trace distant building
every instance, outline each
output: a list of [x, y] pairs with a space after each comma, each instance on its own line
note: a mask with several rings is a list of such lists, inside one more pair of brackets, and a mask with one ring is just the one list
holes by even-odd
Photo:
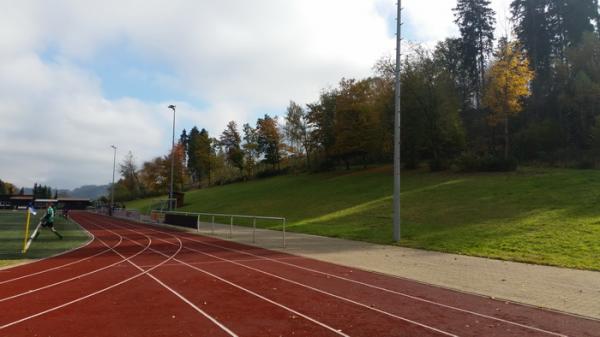
[[58, 204], [58, 208], [65, 208], [71, 210], [84, 210], [88, 207], [92, 205], [90, 199], [86, 198], [71, 198], [65, 197], [63, 198], [58, 198], [57, 202]]
[[0, 209], [8, 209], [12, 208], [12, 204], [10, 200], [11, 195], [0, 195]]
[[10, 195], [11, 208], [17, 209], [20, 208], [25, 208], [29, 205], [33, 203], [34, 199], [34, 195], [12, 195], [11, 197]]
[[43, 199], [39, 198], [41, 199], [35, 199], [34, 203], [34, 207], [39, 209], [46, 208], [50, 205], [48, 204], [53, 204], [55, 207], [58, 201], [57, 199]]
[[83, 210], [92, 205], [90, 199], [84, 198], [66, 198], [68, 197], [53, 199], [47, 199], [43, 198], [35, 199], [33, 195], [0, 195], [0, 209], [14, 209], [25, 208], [30, 205], [34, 205], [34, 207], [42, 209], [47, 207], [51, 203], [57, 208], [66, 208], [70, 210]]

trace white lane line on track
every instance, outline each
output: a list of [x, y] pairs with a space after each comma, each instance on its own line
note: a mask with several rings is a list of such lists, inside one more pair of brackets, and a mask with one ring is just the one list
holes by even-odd
[[[166, 260], [152, 268], [145, 271], [145, 272], [137, 274], [124, 280], [84, 296], [78, 298], [73, 300], [43, 311], [23, 318], [0, 326], [0, 330], [13, 326], [32, 319], [57, 310], [61, 309], [70, 305], [84, 300], [105, 292], [141, 276], [160, 266], [161, 264], [169, 261], [171, 259], [166, 259]], [[98, 240], [108, 247], [109, 246], [100, 239]]]
[[[216, 258], [254, 271], [297, 285], [325, 295], [330, 296], [335, 298], [385, 315], [420, 327], [429, 330], [448, 336], [458, 337], [459, 336], [437, 328], [388, 312], [341, 296], [333, 294], [329, 292], [295, 281], [273, 274], [235, 262], [222, 258], [194, 249], [188, 247], [184, 247], [185, 249]], [[183, 261], [182, 263], [196, 269], [198, 269]], [[219, 278], [211, 273], [204, 271], [202, 271], [212, 276]], [[160, 241], [169, 242], [159, 238], [155, 238]], [[180, 262], [177, 258], [174, 260]]]
[[[134, 266], [137, 269], [141, 271], [158, 283], [162, 286], [194, 309], [227, 333], [233, 337], [238, 337], [238, 335], [214, 318], [186, 298], [181, 294], [164, 283], [153, 275], [148, 272], [152, 270], [163, 264], [164, 262], [149, 269], [145, 270], [138, 265], [128, 259], [127, 262]], [[181, 250], [183, 246], [182, 242], [179, 238], [175, 238], [179, 241], [179, 246], [177, 251], [173, 255], [169, 256], [152, 248], [149, 249], [169, 258], [166, 261], [173, 259]], [[113, 231], [95, 223], [94, 225], [102, 228], [106, 231], [113, 233]], [[149, 236], [144, 234], [139, 234], [144, 236], [150, 240], [152, 239]], [[131, 239], [127, 239], [129, 240], [137, 244], [137, 241]], [[124, 258], [119, 252], [115, 251], [116, 253]]]
[[[469, 310], [456, 307], [410, 295], [405, 293], [392, 290], [363, 282], [350, 279], [340, 276], [305, 267], [300, 266], [280, 260], [270, 258], [243, 251], [201, 241], [177, 234], [173, 234], [188, 240], [209, 246], [243, 254], [261, 259], [270, 261], [282, 264], [303, 270], [312, 272], [324, 275], [349, 282], [362, 285], [368, 287], [389, 293], [395, 294], [404, 297], [453, 310], [474, 315], [479, 317], [486, 318], [532, 330], [559, 337], [569, 337], [566, 335], [546, 330], [532, 326], [511, 321], [500, 318], [479, 313]], [[166, 234], [167, 232], [146, 226], [142, 227], [153, 231]]]
[[[229, 260], [225, 261], [218, 261], [198, 262], [194, 262], [190, 263], [190, 264], [198, 266], [207, 265], [219, 264], [228, 263], [229, 261]], [[235, 260], [231, 260], [231, 261], [242, 262], [252, 262], [265, 261], [262, 259], [233, 259]], [[181, 263], [171, 263], [161, 266], [164, 267], [179, 267]], [[147, 268], [151, 267], [151, 265], [139, 265], [143, 268]], [[289, 259], [291, 258], [286, 258]]]
[[[139, 255], [145, 251], [149, 246], [149, 242], [148, 245], [142, 250], [138, 252], [126, 259], [122, 255], [118, 253], [117, 254], [123, 259], [111, 264], [91, 271], [86, 273], [80, 274], [76, 276], [66, 279], [44, 286], [34, 289], [28, 290], [18, 294], [13, 295], [0, 299], [0, 303], [9, 300], [34, 293], [43, 290], [78, 279], [82, 278], [121, 264]], [[123, 241], [121, 237], [120, 242]]]
[[[0, 285], [12, 282], [34, 276], [38, 275], [55, 270], [59, 269], [79, 263], [92, 258], [103, 254], [110, 251], [112, 249], [108, 248], [100, 252], [90, 256], [58, 266], [42, 270], [38, 272], [32, 273], [11, 279], [2, 281], [0, 281]], [[122, 238], [113, 246], [114, 247], [118, 246], [122, 242]], [[83, 248], [81, 247], [76, 249]]]
[[[339, 335], [346, 337], [351, 337], [343, 332], [317, 320], [299, 312], [282, 304], [265, 297], [251, 290], [245, 288], [241, 286], [216, 275], [180, 260], [176, 258], [172, 259], [186, 266], [210, 276], [245, 292], [261, 299], [267, 302], [284, 309], [299, 316], [304, 318], [313, 323], [318, 325]], [[112, 225], [120, 227], [139, 234], [140, 232], [117, 224], [112, 222]], [[168, 241], [161, 239], [158, 240], [169, 243]], [[156, 250], [156, 252], [163, 255], [165, 254]], [[181, 242], [175, 235], [171, 235], [176, 238]], [[451, 336], [457, 337], [459, 336], [452, 335]]]

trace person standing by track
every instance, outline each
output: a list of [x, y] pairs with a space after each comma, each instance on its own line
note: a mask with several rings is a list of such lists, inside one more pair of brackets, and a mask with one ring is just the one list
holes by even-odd
[[[54, 227], [54, 219], [55, 211], [51, 202], [50, 204], [49, 202], [48, 207], [46, 213], [42, 220], [42, 227], [45, 227], [50, 229], [59, 239], [63, 239], [63, 237]], [[34, 238], [35, 239], [38, 235], [39, 237], [39, 232], [38, 230]]]

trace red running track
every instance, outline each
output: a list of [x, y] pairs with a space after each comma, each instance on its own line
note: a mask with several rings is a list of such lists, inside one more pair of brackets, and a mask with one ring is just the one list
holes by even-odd
[[369, 336], [600, 336], [600, 321], [509, 303], [435, 287], [404, 279], [382, 275], [218, 239], [191, 234], [88, 213], [74, 213], [72, 217], [95, 237], [85, 247], [45, 260], [0, 271], [0, 336], [18, 337], [23, 336], [142, 336], [146, 337], [165, 336]]

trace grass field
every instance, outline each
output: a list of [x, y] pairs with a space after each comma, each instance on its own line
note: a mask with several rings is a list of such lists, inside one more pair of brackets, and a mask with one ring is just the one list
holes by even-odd
[[[585, 269], [600, 270], [600, 171], [526, 168], [514, 173], [478, 174], [433, 173], [409, 170], [403, 174], [402, 203], [402, 246], [527, 262]], [[332, 173], [292, 175], [194, 191], [186, 193], [186, 206], [180, 210], [193, 211], [282, 216], [288, 218], [289, 230], [307, 233], [387, 244], [391, 244], [392, 200], [392, 172], [390, 167], [379, 167], [374, 169]], [[150, 200], [139, 200], [127, 204], [128, 208], [147, 208]]]
[[[16, 212], [10, 211], [0, 211], [0, 267], [25, 261], [31, 259], [35, 259], [50, 256], [81, 245], [89, 239], [86, 233], [82, 231], [78, 225], [59, 217], [55, 217], [55, 228], [64, 236], [64, 240], [58, 240], [56, 236], [48, 230], [42, 230], [38, 238], [32, 243], [30, 248], [26, 254], [22, 254], [25, 223], [25, 211], [20, 211]], [[31, 231], [35, 228], [39, 219], [44, 212], [38, 210], [38, 215], [31, 220]]]

